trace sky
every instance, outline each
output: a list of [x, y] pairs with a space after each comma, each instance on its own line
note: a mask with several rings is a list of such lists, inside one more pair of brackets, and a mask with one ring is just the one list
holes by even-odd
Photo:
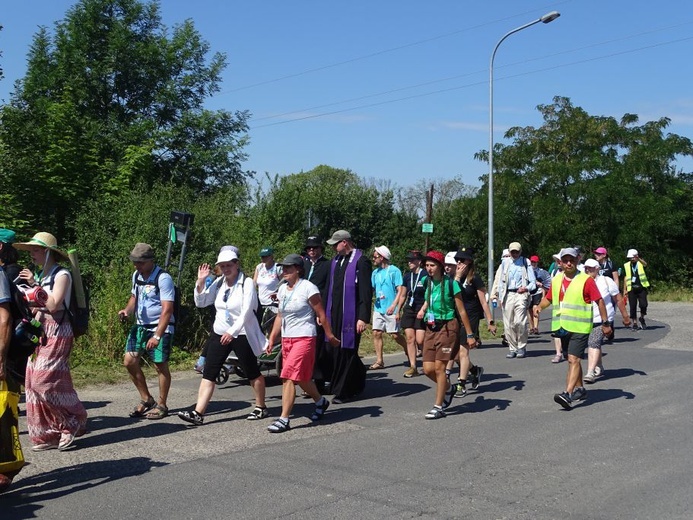
[[[426, 181], [460, 178], [466, 184], [478, 186], [489, 166], [474, 159], [475, 152], [489, 149], [489, 62], [493, 48], [506, 33], [555, 10], [562, 15], [550, 24], [536, 24], [508, 37], [499, 47], [494, 64], [494, 141], [509, 144], [502, 136], [510, 126], [541, 126], [542, 120], [536, 106], [552, 103], [554, 96], [565, 96], [592, 115], [620, 117], [627, 113], [638, 114], [641, 123], [665, 117], [672, 119], [668, 131], [693, 139], [693, 94], [689, 58], [693, 53], [693, 6], [689, 0], [568, 0], [558, 1], [536, 0], [395, 0], [306, 1], [161, 0], [162, 22], [170, 27], [190, 18], [213, 51], [226, 53], [228, 63], [219, 93], [207, 102], [208, 109], [249, 110], [251, 117], [245, 169], [272, 176], [308, 171], [321, 164], [351, 170], [362, 178], [390, 182], [392, 186], [408, 187]], [[60, 0], [7, 1], [0, 12], [0, 64], [6, 77], [0, 82], [0, 100], [7, 103], [15, 81], [25, 75], [27, 51], [39, 26], [51, 28], [75, 2]], [[693, 161], [687, 158], [677, 164], [687, 171], [693, 170]]]

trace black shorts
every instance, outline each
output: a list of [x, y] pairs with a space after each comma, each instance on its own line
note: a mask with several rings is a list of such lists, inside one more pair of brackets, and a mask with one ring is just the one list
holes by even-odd
[[421, 330], [425, 330], [425, 324], [423, 319], [417, 319], [417, 311], [410, 306], [406, 306], [404, 310], [400, 319], [400, 330], [409, 329]]
[[584, 355], [584, 353], [588, 345], [589, 334], [567, 332], [565, 335], [560, 337], [563, 355], [567, 358], [568, 353], [581, 359]]
[[223, 346], [220, 342], [221, 336], [212, 332], [206, 343], [207, 354], [203, 371], [203, 379], [211, 381], [215, 381], [220, 372], [221, 368], [231, 351], [233, 350], [238, 358], [238, 363], [248, 379], [251, 381], [259, 377], [261, 373], [257, 363], [257, 359], [245, 335], [240, 335], [232, 340], [229, 344]]

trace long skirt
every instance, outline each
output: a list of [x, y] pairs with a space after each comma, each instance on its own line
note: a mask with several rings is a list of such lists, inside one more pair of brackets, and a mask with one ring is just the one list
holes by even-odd
[[83, 435], [86, 430], [87, 413], [74, 388], [70, 374], [68, 362], [74, 340], [71, 325], [66, 317], [60, 325], [49, 316], [42, 321], [47, 338], [44, 345], [39, 345], [27, 366], [25, 387], [28, 434], [32, 444], [58, 444], [62, 433], [68, 433], [77, 436]]

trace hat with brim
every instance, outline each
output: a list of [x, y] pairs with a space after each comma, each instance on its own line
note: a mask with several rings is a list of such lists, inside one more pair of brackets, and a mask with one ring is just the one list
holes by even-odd
[[238, 256], [236, 252], [230, 249], [226, 249], [222, 248], [219, 253], [217, 258], [216, 265], [222, 263], [226, 263], [238, 260]]
[[455, 251], [450, 251], [445, 255], [444, 260], [445, 265], [456, 265], [456, 261], [455, 257], [456, 253]]
[[298, 254], [293, 253], [286, 256], [279, 265], [284, 267], [289, 266], [303, 266], [304, 260], [302, 256]]
[[20, 243], [13, 244], [16, 250], [29, 250], [33, 247], [37, 246], [49, 249], [65, 259], [69, 259], [68, 254], [57, 248], [57, 240], [54, 235], [46, 232], [38, 232], [29, 241]]
[[457, 251], [455, 255], [455, 259], [460, 261], [469, 260], [473, 260], [473, 253], [474, 253], [473, 249], [465, 247]]
[[351, 241], [352, 239], [351, 235], [348, 231], [344, 230], [338, 230], [333, 233], [330, 239], [327, 240], [327, 244], [334, 245], [344, 240]]
[[151, 245], [144, 243], [137, 243], [134, 247], [129, 256], [130, 261], [134, 262], [138, 262], [153, 261], [155, 257], [154, 251]]
[[314, 235], [312, 236], [308, 236], [305, 242], [304, 248], [314, 247], [323, 247], [323, 243], [321, 238], [318, 236]]
[[442, 252], [434, 250], [430, 250], [424, 257], [424, 261], [431, 261], [437, 263], [442, 267], [445, 263], [445, 256]]
[[423, 260], [423, 256], [421, 252], [417, 250], [412, 250], [406, 255], [405, 259], [408, 261], [419, 261]]

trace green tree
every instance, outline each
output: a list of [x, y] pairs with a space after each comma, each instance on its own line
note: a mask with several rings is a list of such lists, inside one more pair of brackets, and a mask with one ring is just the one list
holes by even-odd
[[[545, 123], [540, 127], [513, 127], [504, 135], [512, 144], [497, 144], [494, 150], [494, 194], [496, 239], [501, 245], [519, 239], [528, 250], [548, 256], [567, 244], [580, 244], [588, 251], [601, 244], [611, 248], [616, 262], [622, 260], [627, 248], [636, 247], [650, 261], [653, 275], [682, 280], [692, 272], [690, 237], [693, 187], [690, 176], [675, 167], [675, 158], [693, 155], [693, 145], [689, 139], [675, 134], [664, 134], [670, 122], [666, 117], [639, 125], [637, 115], [625, 114], [620, 121], [612, 117], [592, 116], [563, 97], [556, 97], [552, 104], [538, 106]], [[477, 158], [487, 160], [488, 152], [479, 152]], [[488, 198], [485, 186], [482, 195]]]
[[0, 114], [0, 137], [3, 163], [1, 185], [11, 186], [21, 204], [21, 214], [38, 228], [55, 230], [59, 236], [71, 235], [73, 218], [85, 201], [95, 199], [108, 203], [111, 197], [134, 186], [152, 186], [156, 182], [171, 182], [203, 192], [244, 180], [247, 174], [241, 168], [247, 136], [247, 112], [210, 111], [203, 107], [204, 100], [219, 90], [220, 76], [226, 64], [225, 55], [217, 53], [210, 56], [209, 44], [205, 42], [189, 19], [169, 31], [161, 22], [158, 2], [141, 2], [137, 0], [80, 0], [55, 27], [53, 34], [42, 27], [35, 36], [28, 57], [28, 70]]

